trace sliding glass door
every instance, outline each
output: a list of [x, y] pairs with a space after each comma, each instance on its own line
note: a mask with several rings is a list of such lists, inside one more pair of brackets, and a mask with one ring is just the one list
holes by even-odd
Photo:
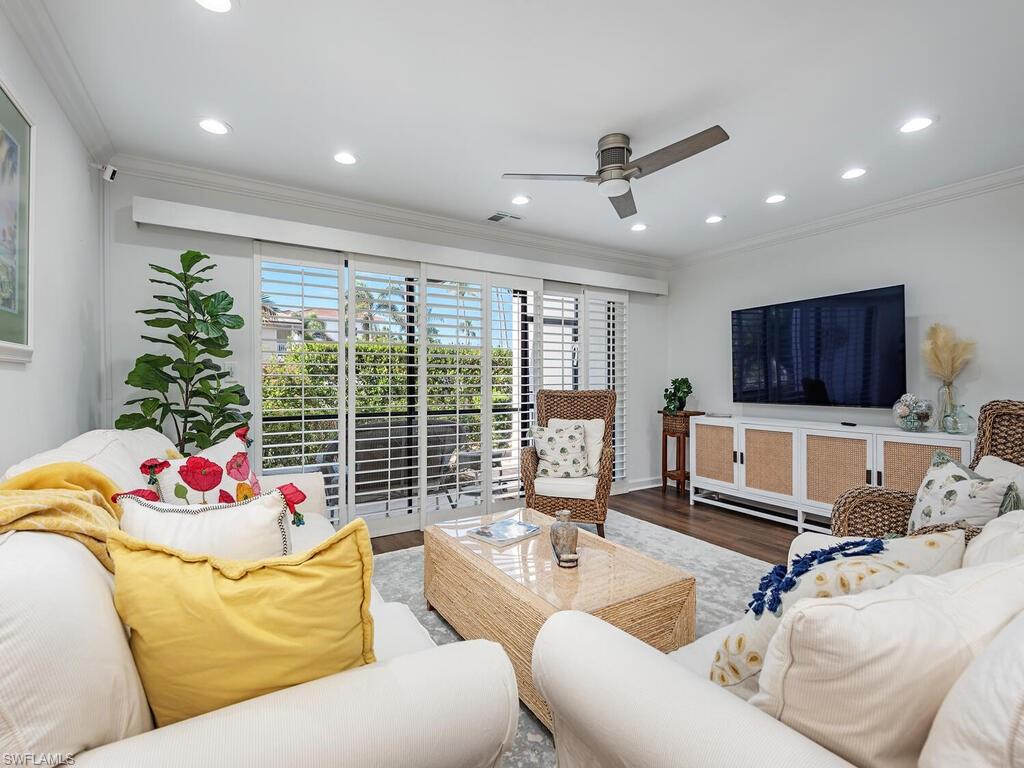
[[534, 313], [543, 293], [540, 281], [377, 258], [264, 245], [258, 258], [261, 323], [258, 331], [261, 349], [259, 419], [260, 455], [264, 472], [316, 471], [324, 473], [331, 517], [340, 523], [362, 516], [374, 535], [419, 529], [436, 520], [515, 506], [521, 497], [520, 454], [534, 419], [537, 341]]

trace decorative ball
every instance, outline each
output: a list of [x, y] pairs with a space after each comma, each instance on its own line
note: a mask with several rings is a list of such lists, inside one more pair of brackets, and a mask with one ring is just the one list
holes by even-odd
[[921, 432], [930, 429], [934, 423], [935, 411], [934, 403], [930, 400], [922, 399], [911, 393], [907, 393], [900, 397], [898, 401], [894, 404], [892, 410], [895, 423], [900, 429], [910, 432]]

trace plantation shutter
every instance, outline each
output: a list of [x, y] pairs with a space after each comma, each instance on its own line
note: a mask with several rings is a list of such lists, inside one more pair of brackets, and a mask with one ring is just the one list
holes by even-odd
[[585, 292], [586, 389], [613, 389], [617, 392], [615, 419], [613, 438], [615, 454], [613, 481], [626, 480], [627, 343], [627, 324], [628, 294], [592, 291], [588, 288]]
[[258, 244], [263, 255], [258, 258], [261, 318], [257, 328], [260, 365], [257, 415], [259, 459], [263, 475], [297, 472], [322, 472], [325, 480], [328, 511], [332, 519], [338, 519], [344, 500], [343, 421], [339, 414], [343, 411], [340, 384], [342, 371], [341, 324], [343, 266], [340, 254]]
[[420, 334], [419, 321], [420, 282], [418, 266], [353, 257], [349, 260], [347, 329], [348, 349], [348, 456], [349, 518], [364, 517], [374, 534], [389, 533], [419, 527], [420, 497], [419, 491], [420, 427], [418, 374]]
[[487, 461], [490, 425], [482, 416], [487, 410], [485, 399], [485, 379], [490, 376], [483, 364], [490, 328], [484, 321], [486, 295], [480, 273], [428, 268], [425, 303], [427, 343], [425, 369], [427, 428], [427, 489], [436, 510], [478, 505], [484, 503], [485, 489], [484, 473]]
[[581, 323], [581, 297], [550, 288], [545, 284], [542, 311], [541, 357], [542, 387], [548, 389], [575, 390], [582, 388], [579, 354], [582, 328]]
[[521, 491], [521, 471], [520, 458], [522, 449], [532, 443], [527, 432], [535, 422], [535, 393], [540, 381], [535, 369], [536, 327], [535, 314], [542, 291], [541, 282], [497, 275], [490, 278], [490, 317], [491, 341], [490, 345], [491, 437], [490, 443], [492, 447], [490, 488], [492, 501], [498, 505], [513, 506]]

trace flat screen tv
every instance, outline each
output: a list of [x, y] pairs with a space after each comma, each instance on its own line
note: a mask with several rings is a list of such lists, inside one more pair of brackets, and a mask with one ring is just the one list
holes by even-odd
[[734, 402], [857, 407], [890, 407], [906, 390], [906, 358], [904, 285], [876, 289], [733, 311], [732, 319], [733, 398]]

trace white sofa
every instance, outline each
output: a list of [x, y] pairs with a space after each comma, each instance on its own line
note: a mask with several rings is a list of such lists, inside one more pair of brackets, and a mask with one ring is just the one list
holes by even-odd
[[[146, 706], [130, 714], [132, 736], [109, 743], [111, 734], [96, 715], [118, 705], [89, 682], [101, 673], [141, 690], [124, 631], [112, 602], [113, 577], [77, 541], [52, 533], [17, 532], [0, 535], [0, 679], [0, 759], [39, 751], [28, 746], [45, 744], [47, 755], [73, 755], [76, 766], [168, 766], [300, 766], [445, 768], [498, 766], [516, 734], [519, 711], [516, 681], [508, 658], [498, 644], [474, 640], [437, 647], [406, 605], [385, 602], [375, 588], [371, 597], [377, 663], [272, 693], [155, 730]], [[33, 467], [58, 461], [79, 461], [96, 467], [129, 490], [144, 484], [138, 465], [172, 446], [164, 437], [148, 430], [130, 433], [98, 430], [14, 466], [4, 474], [5, 479]], [[292, 541], [296, 550], [313, 544], [334, 530], [323, 514], [323, 482], [320, 474], [274, 476], [273, 483], [292, 482], [302, 487], [309, 498], [303, 509], [308, 523]], [[89, 733], [86, 743], [74, 743], [72, 734]]]
[[[559, 768], [731, 768], [739, 765], [772, 768], [851, 766], [846, 760], [708, 679], [712, 658], [734, 625], [725, 626], [672, 653], [664, 654], [603, 621], [581, 612], [561, 612], [551, 617], [542, 628], [535, 644], [532, 663], [534, 682], [552, 710]], [[807, 532], [793, 540], [789, 558], [829, 545], [833, 537]], [[1012, 759], [983, 762], [947, 761], [932, 751], [927, 765], [960, 768], [1021, 765]], [[1019, 702], [1016, 729], [1024, 723], [1024, 687], [1019, 673], [1008, 673], [1005, 683]], [[973, 700], [980, 720], [1001, 722], [988, 698]], [[1010, 752], [1024, 744], [1024, 732], [1008, 739]], [[893, 680], [892, 695], [906, 688]], [[1018, 559], [1021, 543], [1013, 544]], [[1001, 731], [990, 740], [998, 743]]]

